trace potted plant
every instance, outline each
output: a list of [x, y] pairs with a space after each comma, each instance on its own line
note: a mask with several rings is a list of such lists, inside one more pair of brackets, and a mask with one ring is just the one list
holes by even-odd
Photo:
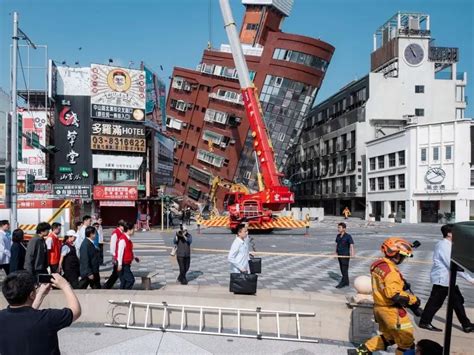
[[373, 213], [369, 213], [368, 221], [371, 222], [375, 222], [375, 215]]
[[454, 221], [454, 213], [450, 212], [445, 212], [444, 215], [444, 217], [446, 221], [446, 223], [450, 223]]
[[391, 212], [388, 216], [388, 222], [393, 223], [395, 223], [395, 215], [392, 213]]
[[438, 213], [438, 219], [439, 223], [445, 223], [444, 220], [445, 217], [444, 214], [440, 213]]

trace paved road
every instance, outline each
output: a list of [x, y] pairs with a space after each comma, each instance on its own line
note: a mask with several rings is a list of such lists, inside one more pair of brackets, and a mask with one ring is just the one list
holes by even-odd
[[[333, 288], [339, 281], [339, 269], [337, 260], [330, 256], [334, 253], [337, 222], [343, 219], [333, 218], [311, 228], [307, 237], [304, 231], [277, 231], [271, 234], [253, 234], [257, 252], [262, 252], [263, 273], [259, 278], [259, 288], [280, 289], [289, 289], [299, 291], [314, 291], [329, 294], [353, 294], [353, 288], [347, 288], [340, 290]], [[358, 258], [351, 260], [350, 271], [351, 280], [360, 275], [368, 275], [371, 262], [381, 255], [379, 248], [384, 239], [392, 235], [402, 236], [411, 241], [418, 240], [423, 244], [416, 252], [415, 256], [400, 266], [407, 280], [411, 282], [413, 291], [426, 302], [431, 289], [429, 277], [433, 247], [441, 238], [439, 230], [440, 225], [427, 225], [378, 224], [374, 226], [366, 226], [364, 221], [349, 219], [348, 224], [348, 232], [352, 234], [356, 244], [356, 251]], [[229, 277], [226, 254], [234, 238], [226, 229], [204, 229], [200, 234], [190, 229], [193, 235], [193, 252], [190, 271], [188, 277], [191, 284], [227, 286]], [[152, 280], [154, 287], [158, 288], [168, 283], [175, 283], [178, 272], [178, 266], [174, 258], [168, 256], [175, 231], [137, 232], [134, 237], [137, 253], [143, 261], [133, 267], [145, 270], [156, 270], [160, 273]], [[461, 279], [459, 283], [466, 300], [466, 306], [474, 308], [474, 288]]]

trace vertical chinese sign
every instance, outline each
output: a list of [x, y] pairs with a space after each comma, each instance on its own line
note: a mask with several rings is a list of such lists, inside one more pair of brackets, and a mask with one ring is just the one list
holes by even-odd
[[56, 112], [54, 132], [55, 144], [59, 151], [55, 155], [55, 184], [90, 185], [92, 180], [92, 170], [90, 144], [90, 118], [89, 114], [90, 106], [90, 97], [86, 96], [56, 96]]

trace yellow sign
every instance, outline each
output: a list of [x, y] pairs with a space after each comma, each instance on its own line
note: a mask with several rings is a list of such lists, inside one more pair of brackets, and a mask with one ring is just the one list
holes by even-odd
[[5, 198], [6, 190], [6, 185], [4, 184], [0, 184], [0, 199], [4, 199]]
[[107, 136], [91, 136], [91, 149], [94, 150], [123, 151], [121, 152], [139, 152], [144, 153], [146, 150], [145, 138], [130, 138]]

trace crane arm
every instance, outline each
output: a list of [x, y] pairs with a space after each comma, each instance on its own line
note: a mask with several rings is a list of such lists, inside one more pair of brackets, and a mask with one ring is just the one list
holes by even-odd
[[266, 189], [271, 189], [282, 186], [279, 178], [283, 175], [277, 171], [273, 149], [264, 120], [258, 97], [254, 86], [250, 79], [248, 69], [238, 35], [236, 25], [234, 21], [228, 0], [220, 0], [220, 5], [228, 38], [237, 72], [247, 116], [250, 126], [254, 149], [257, 155], [257, 164], [259, 164], [263, 179], [264, 184]]

